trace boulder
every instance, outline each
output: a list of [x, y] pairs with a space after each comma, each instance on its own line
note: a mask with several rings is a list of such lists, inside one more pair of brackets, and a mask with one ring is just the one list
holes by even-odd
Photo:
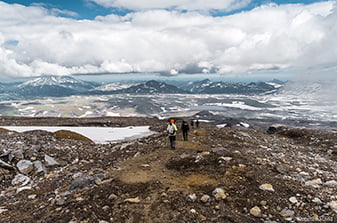
[[282, 210], [279, 214], [283, 217], [285, 218], [294, 216], [295, 212], [286, 208]]
[[320, 178], [316, 178], [318, 179], [315, 179], [305, 182], [305, 186], [310, 186], [316, 188], [320, 187], [320, 184], [321, 186], [323, 182], [322, 181]]
[[70, 186], [70, 188], [69, 190], [71, 191], [84, 188], [89, 186], [93, 184], [94, 184], [95, 179], [91, 176], [86, 174], [82, 176], [73, 180]]
[[262, 215], [261, 209], [257, 206], [254, 207], [250, 209], [250, 214], [251, 214], [255, 217], [261, 217]]
[[46, 163], [46, 166], [58, 166], [59, 164], [55, 159], [46, 154], [45, 153], [44, 159]]
[[92, 175], [84, 174], [83, 176], [79, 177], [72, 181], [72, 182], [69, 189], [71, 191], [88, 187], [96, 183], [94, 182], [99, 179], [100, 180], [101, 180], [105, 177], [104, 176], [103, 174], [98, 174]]
[[259, 186], [259, 189], [266, 191], [274, 192], [276, 190], [274, 190], [272, 185], [270, 184], [263, 184]]
[[328, 205], [328, 206], [336, 212], [337, 212], [337, 201], [332, 201], [326, 204]]
[[267, 133], [270, 134], [275, 134], [277, 132], [287, 129], [286, 127], [280, 124], [275, 124], [271, 126], [267, 129]]
[[226, 199], [227, 196], [225, 192], [222, 188], [216, 188], [212, 193], [216, 200]]
[[22, 174], [17, 174], [14, 178], [11, 183], [13, 184], [11, 185], [16, 185], [23, 186], [27, 185], [31, 180], [30, 178]]
[[47, 171], [45, 167], [41, 161], [37, 160], [38, 161], [34, 161], [33, 163], [36, 170], [36, 173], [46, 173]]
[[204, 203], [208, 203], [206, 202], [210, 201], [210, 196], [206, 195], [203, 195], [200, 200]]
[[6, 169], [11, 170], [16, 169], [14, 167], [7, 163], [1, 160], [0, 161], [0, 167]]
[[33, 163], [31, 161], [27, 160], [21, 160], [16, 164], [18, 165], [16, 165], [19, 171], [23, 174], [25, 174], [25, 175], [30, 173], [34, 168]]

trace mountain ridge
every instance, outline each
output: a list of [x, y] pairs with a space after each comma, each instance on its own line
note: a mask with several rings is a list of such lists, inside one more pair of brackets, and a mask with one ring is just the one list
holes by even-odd
[[224, 82], [220, 81], [214, 82], [208, 79], [200, 81], [189, 82], [178, 86], [172, 84], [168, 84], [163, 81], [151, 80], [143, 82], [130, 84], [109, 83], [105, 85], [94, 82], [82, 81], [70, 76], [57, 76], [52, 75], [48, 76], [42, 76], [22, 83], [4, 84], [0, 84], [0, 92], [9, 94], [10, 93], [19, 97], [59, 97], [75, 95], [98, 95], [121, 94], [242, 94], [246, 95], [253, 94], [274, 93], [283, 86], [281, 81], [275, 80], [264, 82], [252, 82], [248, 83]]

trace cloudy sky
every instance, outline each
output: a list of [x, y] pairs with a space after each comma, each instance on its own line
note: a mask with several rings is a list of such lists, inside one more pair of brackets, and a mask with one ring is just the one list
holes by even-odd
[[324, 1], [306, 0], [261, 0], [257, 1], [247, 0], [94, 0], [74, 0], [70, 1], [50, 0], [41, 1], [21, 0], [0, 1], [0, 78], [12, 77], [17, 78], [43, 75], [47, 74], [62, 75], [85, 73], [157, 72], [169, 75], [177, 75], [187, 73], [203, 73], [207, 76], [216, 73], [224, 75], [257, 75], [262, 73], [268, 75], [296, 75], [308, 77], [337, 76], [337, 0]]

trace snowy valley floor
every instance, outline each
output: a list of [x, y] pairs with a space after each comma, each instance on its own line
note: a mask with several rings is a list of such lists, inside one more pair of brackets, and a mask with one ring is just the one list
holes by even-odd
[[140, 118], [48, 119], [2, 118], [0, 124], [33, 125], [40, 122], [49, 125], [96, 126], [113, 126], [117, 127], [146, 125], [159, 133], [143, 138], [119, 143], [95, 144], [89, 141], [74, 139], [78, 137], [61, 137], [49, 132], [41, 131], [32, 131], [20, 133], [2, 130], [0, 148], [0, 191], [0, 222], [95, 222], [99, 223], [112, 222], [234, 222], [312, 222], [317, 221], [336, 222], [337, 204], [337, 133], [306, 129], [288, 129], [271, 134], [261, 131], [239, 127], [220, 128], [202, 123], [200, 128], [191, 130], [189, 141], [182, 141], [181, 132], [178, 133], [176, 150], [169, 150], [167, 137], [164, 131], [167, 123], [156, 119]]

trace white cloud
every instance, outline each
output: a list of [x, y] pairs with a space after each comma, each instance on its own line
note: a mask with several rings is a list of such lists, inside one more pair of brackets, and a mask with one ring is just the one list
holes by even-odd
[[262, 6], [251, 11], [220, 17], [214, 17], [194, 12], [182, 13], [177, 11], [157, 10], [151, 10], [131, 13], [123, 17], [116, 15], [111, 15], [98, 17], [94, 20], [77, 20], [58, 17], [41, 7], [27, 7], [19, 5], [10, 5], [0, 1], [0, 76], [29, 76], [45, 74], [51, 74], [62, 75], [74, 73], [131, 72], [161, 72], [165, 73], [198, 72], [209, 73], [207, 72], [243, 73], [255, 70], [283, 69], [294, 67], [322, 67], [326, 64], [336, 65], [337, 51], [337, 16], [336, 1], [323, 2], [309, 5], [293, 4], [279, 6], [274, 4]]
[[166, 9], [191, 10], [206, 11], [211, 10], [215, 10], [230, 11], [243, 8], [248, 6], [251, 0], [195, 0], [169, 0], [171, 1], [163, 0], [86, 0], [89, 1], [94, 2], [99, 5], [106, 7], [117, 8], [124, 8], [134, 10], [138, 10], [161, 9]]
[[79, 15], [75, 12], [67, 10], [61, 10], [56, 8], [52, 8], [51, 10], [50, 8], [50, 13], [53, 15], [57, 16], [59, 15], [63, 15], [73, 17], [78, 17]]

